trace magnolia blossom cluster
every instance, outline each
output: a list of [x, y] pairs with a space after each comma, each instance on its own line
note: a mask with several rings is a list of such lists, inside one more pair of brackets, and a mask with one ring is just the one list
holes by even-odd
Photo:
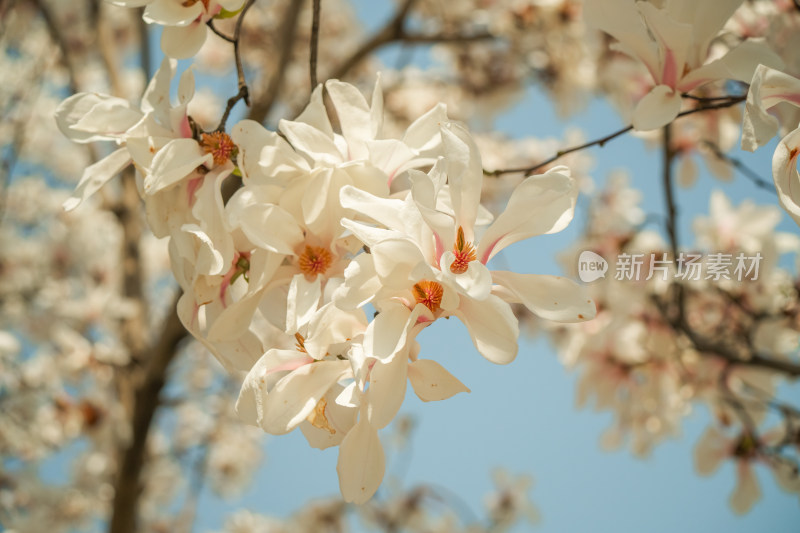
[[[325, 108], [322, 85], [315, 90], [307, 107], [296, 120], [281, 120], [278, 135], [251, 121], [242, 121], [227, 132], [194, 132], [185, 110], [194, 90], [191, 69], [180, 76], [176, 106], [168, 98], [175, 65], [166, 59], [137, 108], [118, 98], [82, 93], [66, 99], [55, 116], [62, 131], [75, 141], [115, 140], [120, 148], [87, 169], [67, 207], [74, 208], [131, 162], [141, 172], [140, 191], [152, 230], [159, 237], [168, 236], [172, 269], [184, 292], [177, 309], [184, 326], [232, 372], [246, 374], [236, 408], [242, 420], [277, 435], [300, 427], [312, 447], [341, 446], [338, 468], [342, 493], [348, 501], [364, 502], [372, 496], [383, 478], [384, 456], [377, 432], [393, 419], [403, 401], [408, 381], [423, 401], [442, 400], [469, 389], [434, 359], [422, 358], [416, 335], [439, 318], [458, 317], [466, 326], [476, 348], [487, 360], [504, 365], [517, 355], [518, 324], [510, 304], [521, 303], [544, 319], [571, 322], [592, 319], [596, 307], [578, 284], [563, 278], [490, 270], [486, 264], [505, 247], [533, 236], [562, 230], [573, 216], [578, 187], [565, 166], [523, 180], [512, 192], [505, 211], [495, 218], [480, 205], [483, 169], [477, 148], [464, 126], [448, 121], [443, 105], [436, 106], [409, 126], [401, 139], [383, 137], [382, 87], [377, 83], [370, 104], [355, 87], [332, 79], [323, 86], [333, 106]], [[335, 130], [328, 113], [334, 111], [338, 124]]]
[[[747, 201], [735, 208], [720, 190], [711, 197], [709, 215], [696, 218], [694, 226], [697, 243], [686, 253], [707, 254], [714, 252], [762, 257], [757, 278], [752, 273], [746, 278], [677, 282], [675, 266], [665, 276], [648, 276], [649, 262], [667, 252], [667, 246], [656, 233], [644, 229], [645, 216], [639, 207], [640, 193], [629, 188], [624, 175], [611, 178], [609, 187], [592, 202], [586, 235], [562, 259], [568, 268], [577, 269], [580, 251], [590, 250], [609, 260], [608, 276], [590, 286], [599, 310], [596, 319], [583, 325], [551, 327], [554, 340], [561, 346], [563, 363], [581, 373], [576, 397], [579, 407], [593, 403], [596, 409], [614, 412], [614, 422], [602, 438], [603, 445], [614, 449], [628, 443], [635, 454], [645, 456], [663, 440], [680, 436], [682, 420], [700, 403], [707, 405], [715, 418], [696, 448], [696, 467], [699, 474], [710, 475], [726, 459], [736, 463], [738, 482], [729, 502], [737, 513], [746, 513], [761, 496], [753, 467], [758, 463], [768, 466], [781, 488], [800, 494], [800, 483], [792, 450], [799, 446], [794, 428], [798, 417], [790, 412], [776, 425], [770, 405], [782, 376], [776, 371], [730, 363], [731, 356], [746, 362], [755, 353], [790, 362], [798, 345], [800, 300], [791, 275], [777, 265], [780, 255], [800, 250], [800, 242], [795, 235], [774, 232], [781, 213], [775, 206], [757, 206]], [[616, 279], [614, 260], [622, 254], [642, 254], [645, 260], [639, 275], [631, 279]], [[675, 284], [682, 283], [684, 320], [679, 323], [671, 316]]]

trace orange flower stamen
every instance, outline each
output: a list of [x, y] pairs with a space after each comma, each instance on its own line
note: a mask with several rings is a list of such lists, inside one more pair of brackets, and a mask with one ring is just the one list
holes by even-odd
[[200, 144], [205, 154], [212, 154], [214, 164], [218, 166], [223, 164], [237, 155], [238, 149], [230, 136], [223, 132], [216, 132], [209, 134], [202, 134]]
[[477, 260], [477, 254], [475, 249], [471, 243], [466, 242], [463, 229], [460, 225], [457, 231], [457, 236], [453, 251], [455, 258], [450, 267], [450, 271], [455, 274], [461, 274], [467, 271], [469, 262]]
[[443, 288], [439, 283], [434, 281], [423, 280], [413, 285], [413, 291], [416, 302], [425, 305], [431, 312], [435, 312], [440, 309], [443, 292]]
[[333, 261], [333, 257], [330, 251], [325, 248], [307, 245], [298, 259], [298, 266], [303, 273], [310, 276], [315, 276], [319, 274], [324, 274], [330, 266]]

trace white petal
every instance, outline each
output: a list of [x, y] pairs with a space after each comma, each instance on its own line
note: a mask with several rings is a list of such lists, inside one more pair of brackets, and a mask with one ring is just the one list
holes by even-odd
[[86, 168], [72, 196], [64, 202], [63, 206], [65, 210], [69, 211], [77, 207], [80, 203], [93, 194], [130, 164], [131, 160], [129, 152], [126, 148], [120, 148], [94, 164]]
[[377, 429], [382, 429], [389, 424], [400, 409], [405, 396], [408, 366], [407, 350], [403, 350], [387, 362], [376, 361], [369, 374], [369, 387], [366, 394], [368, 421]]
[[492, 276], [494, 283], [508, 290], [513, 299], [505, 299], [513, 303], [522, 303], [532, 312], [544, 319], [562, 322], [576, 322], [593, 319], [596, 314], [596, 306], [589, 296], [589, 292], [587, 288], [563, 277], [546, 275], [525, 274], [503, 271], [492, 271]]
[[679, 87], [681, 91], [687, 92], [697, 87], [709, 82], [722, 79], [731, 79], [750, 83], [756, 68], [760, 63], [775, 68], [783, 68], [783, 61], [762, 40], [748, 39], [734, 48], [722, 57], [690, 72], [681, 81]]
[[474, 345], [484, 358], [496, 364], [508, 364], [515, 358], [518, 350], [517, 340], [519, 335], [518, 322], [509, 305], [496, 296], [490, 295], [484, 301], [476, 301], [469, 298], [462, 298], [459, 307], [454, 313], [466, 326]]
[[345, 501], [359, 504], [363, 504], [371, 498], [380, 486], [385, 470], [385, 455], [377, 431], [362, 414], [361, 418], [346, 436], [340, 447], [337, 469], [341, 493]]
[[448, 251], [443, 254], [441, 260], [441, 269], [445, 278], [462, 289], [465, 294], [476, 300], [483, 300], [492, 292], [492, 275], [486, 266], [478, 261], [470, 261], [466, 272], [455, 274], [450, 271], [450, 267], [455, 259], [453, 252]]
[[578, 191], [567, 167], [555, 167], [544, 174], [527, 178], [517, 186], [510, 196], [506, 209], [487, 230], [481, 238], [478, 248], [478, 259], [485, 264], [500, 250], [513, 243], [537, 235], [555, 233], [565, 228], [573, 218]]
[[460, 392], [471, 392], [468, 388], [437, 362], [429, 359], [420, 359], [409, 364], [408, 377], [417, 396], [423, 401], [438, 401], [447, 399]]
[[468, 241], [474, 241], [473, 230], [480, 202], [481, 188], [483, 177], [482, 165], [478, 149], [471, 137], [464, 127], [456, 123], [450, 123], [442, 127], [442, 135], [446, 165], [446, 170], [452, 203], [457, 226], [462, 226]]
[[441, 136], [440, 125], [448, 121], [445, 104], [439, 103], [412, 123], [407, 129], [402, 141], [411, 148], [419, 152], [425, 152], [435, 150], [441, 145]]
[[198, 52], [206, 40], [207, 34], [207, 29], [205, 24], [200, 22], [193, 22], [186, 26], [165, 26], [162, 33], [161, 44], [162, 51], [169, 57], [177, 59], [185, 59], [190, 58]]
[[665, 85], [658, 85], [652, 89], [648, 94], [639, 101], [634, 110], [632, 123], [635, 129], [639, 131], [647, 131], [660, 128], [673, 121], [677, 116], [680, 110], [682, 100], [679, 92]]
[[800, 176], [797, 170], [798, 155], [800, 151], [800, 127], [783, 138], [776, 148], [773, 158], [772, 165], [773, 177], [780, 204], [800, 226]]
[[275, 386], [263, 400], [263, 416], [259, 423], [266, 432], [277, 435], [289, 432], [307, 417], [327, 391], [351, 369], [348, 361], [318, 361], [301, 366], [278, 381]]
[[694, 462], [696, 471], [701, 475], [706, 476], [713, 474], [716, 471], [727, 454], [728, 439], [717, 427], [709, 426], [700, 439], [694, 449]]
[[737, 484], [730, 498], [730, 503], [734, 512], [741, 515], [747, 513], [757, 501], [761, 500], [761, 493], [757, 479], [752, 464], [745, 461], [739, 460], [737, 466]]
[[367, 159], [368, 153], [364, 141], [374, 139], [374, 135], [369, 106], [361, 92], [352, 85], [335, 80], [328, 80], [325, 85], [340, 122], [342, 133], [347, 142], [348, 148], [348, 160]]
[[297, 274], [292, 278], [287, 296], [287, 306], [286, 333], [291, 335], [297, 332], [310, 321], [318, 307], [322, 292], [320, 276], [318, 276], [311, 282], [307, 281], [304, 274]]
[[742, 138], [741, 145], [744, 150], [752, 151], [765, 144], [778, 132], [779, 126], [778, 119], [767, 112], [770, 108], [781, 102], [789, 102], [796, 106], [800, 106], [800, 80], [782, 72], [760, 64], [755, 72], [748, 91], [742, 127]]
[[308, 156], [311, 160], [318, 164], [330, 166], [336, 165], [342, 162], [342, 156], [332, 138], [313, 126], [299, 121], [293, 121], [281, 120], [279, 123], [279, 129], [286, 137], [294, 149], [303, 153]]
[[213, 155], [205, 154], [197, 142], [193, 139], [174, 139], [168, 143], [155, 155], [149, 175], [144, 178], [144, 189], [146, 194], [154, 194], [177, 183], [194, 172], [197, 167], [213, 163]]
[[142, 113], [132, 109], [128, 102], [120, 98], [92, 93], [78, 93], [61, 102], [55, 112], [55, 120], [60, 131], [67, 137], [75, 142], [84, 143], [100, 140], [114, 140], [123, 134], [142, 118]]
[[186, 5], [187, 3], [174, 0], [157, 0], [147, 5], [143, 15], [143, 20], [148, 23], [155, 23], [167, 26], [183, 26], [187, 25], [199, 17], [203, 11], [203, 4], [200, 2], [196, 2]]

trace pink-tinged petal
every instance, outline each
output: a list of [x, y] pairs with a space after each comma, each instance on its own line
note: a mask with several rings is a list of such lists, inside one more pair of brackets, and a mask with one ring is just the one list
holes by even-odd
[[[240, 419], [247, 424], [258, 426], [263, 417], [264, 401], [268, 394], [268, 387], [278, 376], [276, 369], [283, 367], [288, 363], [292, 362], [297, 364], [296, 368], [301, 365], [310, 363], [312, 359], [294, 350], [285, 350], [271, 349], [264, 354], [251, 368], [244, 380], [236, 404], [235, 409]], [[268, 379], [272, 374], [272, 380]]]
[[350, 365], [348, 361], [317, 361], [298, 368], [279, 380], [271, 391], [262, 400], [262, 417], [259, 422], [262, 428], [268, 433], [277, 435], [287, 433], [293, 429], [309, 415], [326, 392], [350, 371]]
[[408, 377], [417, 396], [424, 402], [445, 400], [461, 392], [472, 392], [467, 387], [437, 362], [429, 359], [420, 359], [409, 364]]
[[769, 114], [768, 110], [780, 102], [789, 102], [796, 106], [800, 106], [800, 80], [780, 71], [770, 68], [765, 65], [759, 65], [756, 70], [751, 82], [747, 97], [742, 127], [742, 138], [741, 145], [744, 150], [752, 151], [765, 144], [778, 132], [779, 126], [777, 118]]
[[394, 139], [382, 139], [380, 140], [370, 140], [365, 143], [367, 158], [374, 166], [384, 171], [388, 177], [387, 182], [390, 186], [393, 180], [401, 167], [415, 156], [414, 152], [406, 145], [401, 141]]
[[735, 513], [741, 515], [746, 514], [752, 507], [757, 502], [761, 499], [761, 492], [752, 463], [740, 459], [737, 463], [737, 484], [729, 500], [732, 508]]
[[184, 26], [189, 24], [200, 16], [203, 12], [204, 7], [202, 2], [187, 3], [176, 0], [158, 0], [146, 6], [143, 16], [143, 20], [148, 23], [155, 23], [167, 26]]
[[478, 259], [485, 264], [499, 251], [509, 245], [521, 240], [538, 235], [555, 233], [564, 229], [573, 218], [578, 191], [567, 167], [559, 166], [548, 171], [544, 174], [529, 177], [519, 184], [512, 193], [506, 208], [482, 236], [478, 248]]
[[367, 420], [363, 413], [360, 419], [347, 435], [341, 445], [337, 465], [337, 470], [339, 478], [340, 491], [345, 501], [360, 504], [367, 502], [374, 494], [380, 485], [385, 471], [385, 455], [376, 429]]
[[360, 91], [352, 85], [335, 80], [328, 80], [325, 84], [329, 96], [339, 118], [342, 134], [347, 142], [349, 154], [348, 160], [362, 160], [368, 157], [365, 141], [373, 139], [375, 135], [369, 106]]
[[120, 148], [94, 164], [86, 168], [72, 196], [64, 202], [63, 206], [66, 211], [70, 211], [76, 208], [80, 203], [93, 194], [131, 163], [130, 154], [126, 148]]
[[474, 235], [473, 230], [480, 202], [483, 174], [480, 153], [472, 138], [464, 127], [456, 123], [449, 123], [442, 126], [442, 137], [445, 156], [445, 166], [456, 225], [463, 227], [467, 241], [474, 241]]
[[423, 153], [435, 150], [441, 145], [441, 140], [440, 125], [448, 121], [445, 105], [440, 103], [414, 121], [408, 128], [403, 138], [405, 144], [419, 153]]
[[170, 187], [182, 180], [194, 172], [200, 165], [210, 165], [213, 161], [213, 155], [205, 154], [197, 142], [193, 139], [174, 139], [168, 143], [154, 156], [150, 173], [144, 178], [144, 188], [145, 194], [151, 195]]
[[660, 76], [655, 81], [660, 84], [675, 88], [679, 78], [683, 73], [690, 47], [693, 43], [692, 39], [693, 29], [691, 25], [679, 22], [673, 18], [664, 10], [660, 9], [649, 3], [640, 3], [638, 6], [646, 20], [648, 26], [655, 36], [660, 46]]
[[693, 0], [672, 0], [664, 6], [669, 15], [673, 19], [689, 25], [692, 29], [692, 37], [693, 41], [692, 50], [694, 55], [687, 60], [690, 65], [699, 65], [706, 59], [710, 42], [717, 36], [724, 25], [742, 3], [743, 0], [716, 0], [712, 2], [705, 2]]
[[742, 81], [748, 83], [752, 80], [756, 68], [760, 64], [779, 69], [783, 67], [783, 61], [762, 40], [750, 39], [734, 48], [721, 58], [704, 65], [688, 73], [681, 81], [678, 87], [680, 91], [687, 92], [707, 83], [718, 80], [730, 79]]
[[587, 288], [569, 279], [557, 276], [530, 274], [522, 274], [504, 271], [492, 271], [492, 276], [494, 283], [504, 290], [500, 296], [512, 303], [522, 303], [533, 313], [542, 318], [560, 322], [577, 322], [594, 319], [596, 313], [596, 306], [589, 296], [589, 292]]
[[177, 59], [187, 59], [195, 56], [205, 42], [207, 35], [207, 29], [205, 24], [197, 21], [185, 26], [165, 26], [162, 31], [161, 46], [162, 50], [167, 56]]
[[728, 455], [729, 440], [724, 433], [714, 426], [709, 426], [704, 433], [698, 442], [694, 450], [694, 462], [695, 468], [699, 475], [706, 476], [713, 474], [719, 467], [722, 462]]
[[508, 364], [515, 358], [518, 350], [517, 340], [519, 335], [518, 321], [508, 304], [496, 296], [490, 294], [484, 301], [476, 301], [469, 298], [461, 298], [459, 307], [453, 314], [459, 318], [466, 326], [474, 345], [481, 355], [491, 362], [497, 364]]
[[390, 423], [399, 410], [404, 400], [406, 388], [408, 366], [407, 347], [404, 342], [404, 348], [392, 358], [386, 362], [377, 361], [373, 366], [369, 374], [369, 386], [366, 392], [366, 400], [368, 420], [376, 429], [382, 429]]
[[[321, 414], [326, 418], [316, 425], [306, 420], [300, 424], [300, 429], [311, 447], [319, 449], [326, 449], [340, 444], [355, 424], [358, 413], [357, 407], [351, 406], [344, 406], [338, 403], [336, 399], [345, 387], [336, 383], [323, 398], [326, 402]], [[318, 405], [316, 409], [321, 409]]]
[[800, 224], [800, 176], [797, 169], [798, 155], [800, 151], [800, 127], [790, 133], [780, 141], [773, 156], [772, 166], [773, 178], [778, 196], [779, 203], [790, 215], [799, 226]]
[[679, 92], [665, 85], [659, 85], [655, 87], [639, 101], [634, 110], [632, 123], [635, 129], [639, 131], [647, 131], [660, 128], [673, 121], [677, 116], [680, 111], [682, 99]]

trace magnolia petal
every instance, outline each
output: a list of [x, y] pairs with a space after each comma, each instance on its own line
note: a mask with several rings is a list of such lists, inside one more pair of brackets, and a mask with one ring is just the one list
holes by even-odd
[[349, 263], [344, 272], [345, 283], [335, 291], [332, 298], [338, 307], [346, 310], [359, 308], [373, 300], [382, 287], [380, 279], [375, 272], [374, 263], [370, 254], [362, 253]]
[[559, 165], [541, 175], [531, 176], [520, 183], [511, 194], [506, 208], [489, 227], [481, 238], [478, 248], [478, 259], [485, 264], [500, 250], [513, 243], [537, 235], [555, 233], [565, 228], [573, 218], [578, 191], [574, 181], [570, 176], [569, 169]]
[[672, 88], [666, 85], [658, 85], [652, 89], [646, 96], [639, 101], [634, 110], [632, 123], [634, 128], [639, 131], [647, 131], [660, 128], [672, 122], [677, 116], [680, 110], [682, 100], [679, 92]]
[[114, 140], [135, 124], [142, 117], [142, 113], [132, 109], [128, 102], [120, 98], [92, 93], [78, 93], [61, 102], [57, 108], [55, 114], [56, 125], [63, 134], [74, 142], [85, 143], [101, 140]]
[[369, 374], [369, 386], [366, 397], [368, 420], [376, 429], [382, 429], [390, 423], [399, 410], [404, 400], [406, 388], [408, 365], [407, 349], [406, 348], [386, 362], [376, 361]]
[[727, 438], [719, 429], [713, 426], [709, 426], [700, 439], [694, 449], [694, 462], [695, 468], [699, 475], [706, 476], [713, 474], [718, 468], [727, 454], [727, 447], [728, 443]]
[[165, 26], [162, 31], [161, 46], [162, 50], [167, 56], [177, 59], [187, 59], [195, 56], [205, 42], [207, 35], [207, 29], [205, 23], [196, 21], [184, 26]]
[[753, 465], [743, 460], [737, 461], [737, 484], [729, 500], [732, 508], [736, 514], [742, 515], [747, 513], [757, 501], [761, 499], [761, 491], [754, 470]]
[[376, 429], [367, 420], [363, 414], [360, 419], [350, 431], [341, 444], [337, 466], [337, 470], [339, 478], [340, 491], [345, 501], [360, 504], [367, 502], [374, 494], [380, 485], [385, 471], [385, 455]]
[[486, 266], [478, 261], [470, 261], [466, 271], [459, 274], [455, 274], [451, 272], [450, 268], [455, 258], [453, 252], [447, 251], [442, 255], [441, 262], [441, 269], [445, 278], [458, 287], [468, 296], [476, 300], [483, 300], [492, 292], [492, 275]]
[[348, 361], [318, 361], [300, 366], [278, 381], [268, 395], [263, 398], [263, 415], [260, 421], [261, 427], [267, 432], [275, 435], [288, 433], [308, 416], [326, 392], [351, 369]]
[[772, 166], [773, 178], [778, 196], [779, 203], [790, 215], [799, 226], [800, 224], [800, 176], [797, 169], [797, 161], [800, 150], [800, 127], [790, 133], [780, 141], [773, 155]]
[[413, 210], [408, 209], [402, 200], [379, 197], [346, 184], [340, 191], [340, 200], [342, 207], [353, 210], [374, 220], [386, 228], [400, 232], [404, 232], [408, 225], [408, 219], [414, 215]]
[[702, 66], [688, 73], [681, 81], [678, 87], [680, 91], [690, 91], [697, 87], [715, 80], [728, 79], [738, 80], [748, 83], [752, 80], [755, 70], [760, 63], [775, 68], [782, 68], [784, 63], [770, 48], [763, 40], [753, 39], [748, 39], [731, 50], [723, 57]]
[[384, 171], [387, 175], [389, 184], [395, 178], [399, 170], [407, 162], [413, 158], [415, 154], [407, 145], [400, 141], [395, 139], [384, 139], [380, 140], [370, 140], [365, 143], [369, 161], [376, 167]]
[[664, 7], [671, 18], [689, 25], [692, 29], [693, 49], [696, 57], [689, 57], [689, 65], [699, 65], [706, 59], [707, 53], [711, 40], [719, 34], [725, 24], [742, 3], [742, 0], [716, 0], [712, 2], [699, 2], [695, 0], [671, 0]]
[[420, 399], [425, 402], [445, 400], [460, 392], [472, 392], [467, 387], [437, 362], [429, 359], [419, 359], [408, 366], [408, 377], [415, 392]]
[[439, 103], [427, 112], [414, 121], [407, 129], [402, 141], [408, 146], [419, 153], [429, 152], [438, 148], [441, 143], [441, 136], [440, 125], [448, 121], [445, 104]]
[[86, 168], [72, 196], [64, 202], [63, 207], [66, 211], [70, 211], [76, 208], [79, 204], [98, 190], [105, 184], [130, 164], [131, 160], [129, 152], [126, 148], [120, 148], [94, 164]]
[[366, 318], [363, 311], [345, 311], [335, 306], [333, 302], [329, 302], [313, 315], [308, 326], [308, 334], [304, 344], [308, 354], [316, 359], [323, 358], [331, 345], [343, 343], [355, 337], [366, 329]]
[[[354, 405], [344, 405], [339, 403], [337, 399], [345, 388], [336, 383], [322, 399], [326, 402], [322, 411], [323, 420], [321, 421], [324, 425], [320, 428], [321, 424], [313, 425], [310, 421], [305, 421], [300, 424], [300, 429], [311, 447], [319, 449], [326, 449], [340, 444], [355, 424], [359, 409]], [[315, 410], [320, 409], [319, 403]]]
[[248, 202], [240, 209], [233, 208], [230, 203], [226, 210], [229, 216], [230, 223], [235, 227], [239, 227], [252, 244], [260, 248], [287, 255], [294, 255], [296, 249], [305, 241], [302, 229], [292, 214], [277, 205], [260, 203], [252, 199], [248, 199], [244, 193], [236, 205], [241, 206], [244, 202]]
[[378, 314], [368, 325], [364, 335], [363, 346], [367, 357], [371, 357], [382, 363], [390, 362], [405, 346], [408, 332], [412, 317], [416, 320], [416, 315], [406, 307], [402, 305], [391, 305]]
[[309, 125], [323, 133], [328, 139], [333, 139], [334, 133], [323, 100], [322, 91], [323, 93], [323, 85], [319, 84], [314, 89], [310, 97], [309, 103], [294, 121], [299, 122]]
[[462, 226], [468, 241], [474, 241], [473, 229], [480, 201], [483, 173], [480, 153], [472, 138], [464, 127], [456, 123], [448, 123], [441, 131], [444, 148], [447, 175], [451, 199], [457, 226]]
[[290, 121], [282, 119], [279, 123], [279, 129], [285, 136], [294, 149], [304, 154], [314, 162], [320, 165], [331, 166], [337, 165], [343, 161], [342, 156], [332, 137], [330, 137], [315, 127], [305, 123], [297, 121]]
[[199, 17], [203, 12], [204, 7], [202, 2], [191, 2], [193, 3], [159, 0], [147, 5], [143, 14], [143, 20], [148, 23], [155, 23], [167, 26], [183, 26], [187, 25]]
[[163, 190], [179, 182], [194, 172], [196, 168], [202, 165], [209, 165], [213, 163], [213, 155], [205, 154], [197, 142], [193, 139], [174, 139], [165, 145], [154, 157], [150, 171], [144, 180], [144, 188], [145, 194], [151, 195]]
[[508, 291], [510, 298], [503, 298], [512, 303], [521, 303], [538, 316], [545, 319], [561, 322], [576, 322], [593, 319], [596, 314], [596, 306], [589, 296], [589, 289], [567, 278], [549, 275], [523, 274], [505, 271], [492, 271], [492, 278], [495, 283]]
[[387, 287], [398, 289], [408, 288], [412, 284], [412, 272], [418, 264], [427, 264], [426, 259], [415, 243], [407, 239], [388, 239], [372, 245], [370, 250], [375, 264], [375, 271]]
[[518, 321], [508, 304], [495, 295], [489, 295], [485, 300], [477, 301], [467, 298], [462, 298], [459, 307], [454, 313], [465, 325], [476, 348], [487, 360], [496, 364], [508, 364], [515, 358], [518, 350], [517, 340], [519, 335]]
[[348, 160], [363, 160], [369, 156], [364, 141], [374, 139], [374, 134], [370, 109], [364, 97], [359, 90], [352, 85], [335, 80], [328, 80], [325, 85], [337, 114], [341, 126], [342, 134], [347, 142], [348, 152]]
[[675, 88], [679, 78], [683, 73], [690, 47], [693, 43], [692, 36], [694, 28], [690, 24], [682, 23], [669, 15], [666, 10], [660, 9], [649, 3], [642, 3], [637, 6], [647, 22], [648, 27], [660, 44], [660, 68], [655, 82]]
[[285, 350], [271, 349], [256, 361], [244, 379], [235, 407], [238, 416], [245, 423], [259, 427], [263, 414], [264, 402], [268, 394], [268, 376], [275, 373], [275, 369], [287, 366], [294, 361], [298, 364], [307, 364], [311, 360], [295, 350]]
[[789, 102], [796, 106], [800, 106], [800, 80], [789, 75], [761, 64], [757, 67], [752, 79], [748, 93], [742, 125], [742, 136], [741, 145], [744, 150], [752, 151], [768, 142], [779, 131], [779, 123], [776, 117], [767, 113], [770, 108], [781, 102]]
[[300, 331], [302, 327], [308, 324], [314, 314], [317, 310], [322, 293], [321, 280], [317, 275], [313, 281], [308, 281], [304, 274], [298, 274], [293, 277], [288, 290], [287, 300], [286, 333], [290, 335]]

